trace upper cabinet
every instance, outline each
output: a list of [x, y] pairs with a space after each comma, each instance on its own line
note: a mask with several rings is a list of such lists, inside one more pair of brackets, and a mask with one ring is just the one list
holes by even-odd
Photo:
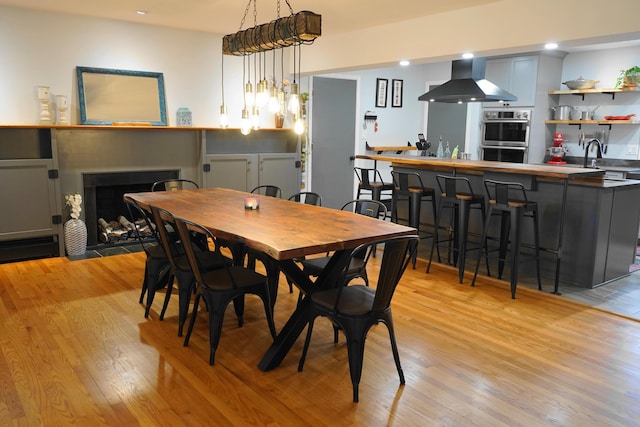
[[[538, 56], [522, 56], [518, 57], [504, 58], [487, 60], [485, 73], [486, 79], [516, 96], [518, 100], [507, 103], [504, 105], [513, 106], [534, 106], [537, 80]], [[494, 102], [485, 106], [497, 106]]]

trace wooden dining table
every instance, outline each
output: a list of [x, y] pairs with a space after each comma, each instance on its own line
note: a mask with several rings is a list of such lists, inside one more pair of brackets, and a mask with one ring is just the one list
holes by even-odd
[[[280, 270], [299, 288], [304, 296], [258, 365], [260, 369], [267, 371], [278, 366], [308, 323], [308, 295], [318, 290], [341, 286], [340, 272], [347, 263], [351, 250], [359, 245], [399, 236], [416, 234], [416, 229], [350, 212], [311, 205], [270, 197], [258, 196], [259, 209], [245, 209], [245, 199], [257, 197], [253, 194], [222, 188], [206, 188], [208, 189], [134, 193], [125, 193], [124, 198], [133, 201], [147, 211], [152, 204], [171, 212], [174, 217], [185, 219], [202, 225], [211, 231], [216, 237], [239, 245], [243, 245], [258, 253], [265, 255], [277, 265], [277, 269], [271, 269], [276, 286]], [[295, 259], [327, 252], [333, 252], [330, 262], [314, 282], [305, 274]]]

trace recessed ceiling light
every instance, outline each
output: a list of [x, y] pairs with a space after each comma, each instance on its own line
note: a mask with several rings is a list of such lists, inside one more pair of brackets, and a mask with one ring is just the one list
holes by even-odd
[[142, 10], [138, 10], [135, 12], [139, 15], [145, 15], [149, 13], [148, 11]]
[[554, 42], [548, 42], [550, 43], [546, 43], [544, 47], [545, 49], [550, 50], [556, 49], [558, 48], [558, 44]]
[[463, 53], [462, 56], [462, 58], [467, 59], [473, 58], [474, 56], [474, 54], [472, 53]]
[[400, 66], [408, 66], [410, 65], [410, 61], [406, 60], [401, 60], [399, 63]]

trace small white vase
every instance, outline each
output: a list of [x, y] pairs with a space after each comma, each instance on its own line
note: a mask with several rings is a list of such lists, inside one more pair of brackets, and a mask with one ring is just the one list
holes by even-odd
[[84, 255], [86, 251], [87, 241], [87, 229], [85, 224], [82, 220], [73, 218], [64, 223], [64, 232], [65, 246], [67, 254], [71, 256], [76, 255]]

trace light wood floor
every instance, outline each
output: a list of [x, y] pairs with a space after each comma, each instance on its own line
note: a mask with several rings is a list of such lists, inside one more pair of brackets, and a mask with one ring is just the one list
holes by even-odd
[[[401, 426], [415, 425], [480, 426], [640, 426], [640, 323], [546, 293], [519, 287], [516, 301], [510, 298], [507, 283], [481, 279], [475, 288], [457, 282], [454, 270], [435, 264], [430, 275], [424, 274], [424, 262], [406, 272], [394, 298], [393, 311], [406, 385], [400, 387], [384, 325], [375, 326], [368, 335], [359, 404], [353, 403], [343, 336], [335, 346], [328, 320], [317, 321], [304, 372], [296, 371], [303, 340], [302, 336], [279, 368], [265, 373], [256, 366], [271, 340], [259, 299], [248, 297], [244, 328], [238, 328], [231, 307], [228, 311], [215, 365], [209, 367], [206, 312], [202, 312], [189, 348], [177, 336], [177, 298], [173, 299], [165, 321], [157, 320], [163, 294], [158, 296], [150, 319], [145, 319], [138, 301], [144, 261], [143, 253], [75, 261], [59, 258], [0, 265], [0, 426], [80, 425], [91, 426], [269, 425], [274, 426], [322, 425]], [[280, 329], [293, 308], [298, 294], [289, 294], [283, 279], [276, 307], [276, 325]], [[371, 260], [370, 275], [374, 277], [377, 259]]]

